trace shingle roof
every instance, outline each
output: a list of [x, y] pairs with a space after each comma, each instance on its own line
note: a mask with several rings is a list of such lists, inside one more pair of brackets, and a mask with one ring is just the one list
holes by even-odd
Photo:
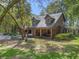
[[[46, 19], [45, 19], [46, 15], [45, 16], [37, 16], [37, 17], [35, 17], [35, 19], [36, 21], [39, 21], [36, 25], [32, 25], [32, 27], [37, 27], [37, 28], [40, 28], [40, 27], [50, 27], [50, 26], [53, 26], [58, 20], [62, 14], [63, 13], [49, 14], [49, 16], [55, 19], [55, 21], [51, 25], [48, 26], [46, 23]], [[33, 24], [35, 23], [33, 22]], [[39, 21], [40, 20], [40, 21]]]

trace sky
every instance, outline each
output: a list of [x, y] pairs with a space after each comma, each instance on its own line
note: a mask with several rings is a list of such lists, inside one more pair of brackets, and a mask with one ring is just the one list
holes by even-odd
[[[40, 15], [40, 13], [42, 9], [40, 5], [38, 5], [40, 4], [33, 1], [35, 0], [29, 0], [29, 1], [31, 5], [31, 10], [32, 14], [39, 15]], [[48, 0], [46, 3], [45, 0], [40, 0], [42, 5], [42, 7], [46, 8], [49, 4], [49, 3], [54, 1], [55, 0], [51, 1], [53, 0]]]

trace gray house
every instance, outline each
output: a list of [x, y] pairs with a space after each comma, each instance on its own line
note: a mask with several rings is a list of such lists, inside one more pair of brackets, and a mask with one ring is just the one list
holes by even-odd
[[35, 17], [32, 18], [32, 27], [27, 30], [28, 32], [28, 33], [32, 34], [33, 37], [48, 37], [53, 38], [54, 36], [55, 35], [62, 32], [64, 28], [65, 19], [63, 13], [58, 13], [54, 14], [47, 14], [43, 16], [39, 16]]

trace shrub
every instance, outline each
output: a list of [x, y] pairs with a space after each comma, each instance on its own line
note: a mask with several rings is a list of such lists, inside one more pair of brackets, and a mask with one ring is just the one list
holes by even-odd
[[58, 34], [54, 37], [57, 39], [60, 40], [70, 40], [74, 38], [74, 36], [70, 33], [60, 33], [62, 34]]

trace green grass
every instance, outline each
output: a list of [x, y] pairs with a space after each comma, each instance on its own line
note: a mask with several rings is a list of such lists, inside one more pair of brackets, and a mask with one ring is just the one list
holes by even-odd
[[[43, 40], [39, 39], [32, 38], [34, 39], [26, 42], [22, 42], [22, 46], [26, 45], [25, 46], [24, 48], [26, 49], [23, 50], [20, 48], [21, 49], [17, 48], [5, 48], [8, 47], [4, 45], [0, 45], [0, 48], [4, 48], [2, 49], [0, 49], [0, 59], [13, 59], [11, 58], [17, 59], [15, 58], [20, 59], [79, 59], [79, 35], [75, 35], [73, 40], [65, 41], [67, 42], [63, 41], [54, 41], [50, 40], [52, 41], [46, 40], [41, 39]], [[26, 46], [28, 45], [29, 46], [33, 45], [31, 46], [35, 45], [34, 46], [38, 45], [45, 46], [51, 48], [49, 47], [53, 48], [51, 52], [50, 50], [44, 53], [39, 53], [41, 52], [37, 53], [36, 52], [33, 48], [34, 48], [34, 47], [30, 49], [30, 47], [27, 48], [29, 49], [28, 51]]]
[[[66, 51], [60, 52], [50, 52], [41, 54], [37, 54], [35, 53], [31, 50], [27, 52], [19, 50], [20, 49], [13, 49], [13, 48], [0, 51], [0, 57], [4, 59], [11, 59], [15, 57], [16, 56], [20, 59], [79, 59], [79, 52], [76, 48], [75, 50], [75, 47], [70, 46], [66, 46]], [[71, 48], [71, 49], [70, 50], [70, 48]]]
[[79, 36], [77, 35], [78, 36], [74, 36], [74, 38], [71, 42], [79, 44]]
[[79, 35], [74, 35], [70, 33], [60, 33], [62, 34], [58, 34], [54, 37], [58, 40], [78, 40], [79, 39]]
[[62, 34], [58, 34], [54, 37], [58, 40], [69, 40], [70, 39], [71, 40], [73, 36], [72, 35], [71, 33], [60, 33]]

